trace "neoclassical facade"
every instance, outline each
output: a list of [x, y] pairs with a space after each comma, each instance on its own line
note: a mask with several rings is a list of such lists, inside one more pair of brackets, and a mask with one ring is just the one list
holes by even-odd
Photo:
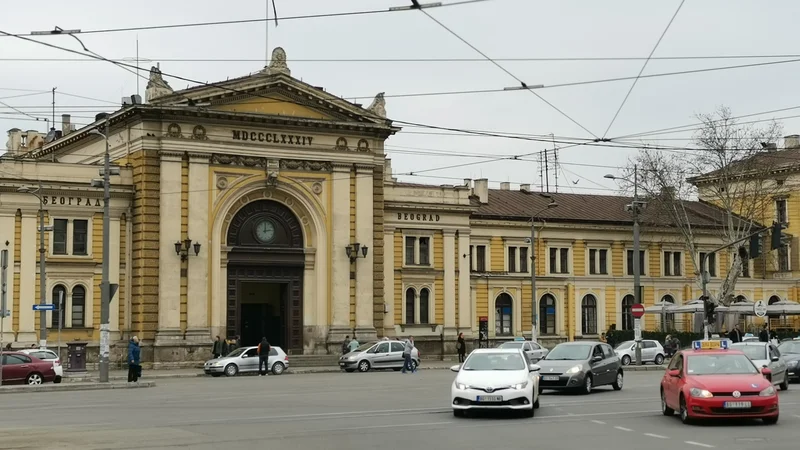
[[[0, 246], [10, 251], [8, 302], [11, 315], [5, 319], [3, 341], [22, 346], [38, 340], [39, 321], [32, 305], [39, 303], [38, 228], [39, 197], [45, 217], [46, 301], [62, 305], [58, 313], [47, 312], [48, 344], [52, 346], [60, 328], [62, 341], [87, 341], [92, 349], [99, 341], [102, 234], [102, 189], [91, 187], [104, 156], [107, 135], [111, 158], [121, 172], [111, 177], [110, 281], [120, 286], [111, 303], [112, 354], [118, 360], [130, 335], [143, 339], [145, 361], [168, 365], [205, 359], [213, 336], [240, 336], [244, 344], [255, 344], [263, 335], [292, 354], [335, 354], [345, 336], [355, 334], [361, 342], [383, 336], [414, 336], [425, 352], [452, 345], [459, 331], [474, 339], [481, 319], [488, 323], [489, 338], [499, 340], [529, 334], [534, 316], [543, 339], [555, 341], [593, 337], [612, 323], [629, 326], [632, 288], [630, 216], [624, 212], [625, 198], [554, 193], [561, 206], [548, 211], [536, 240], [537, 308], [532, 311], [530, 216], [546, 206], [546, 200], [528, 187], [489, 189], [488, 180], [467, 180], [462, 186], [437, 186], [403, 183], [393, 179], [383, 143], [399, 130], [387, 117], [382, 94], [366, 109], [292, 77], [282, 49], [276, 49], [271, 64], [257, 74], [174, 92], [153, 67], [145, 104], [129, 104], [74, 132], [68, 123], [58, 140], [13, 147], [0, 162]], [[688, 257], [668, 229], [643, 227], [644, 301], [649, 305], [667, 297], [680, 304], [699, 296]], [[752, 273], [739, 281], [740, 294], [749, 299], [767, 297], [798, 298], [794, 280], [761, 278]], [[708, 212], [698, 214], [698, 228], [714, 229]], [[709, 249], [719, 242], [711, 231], [701, 237]], [[717, 263], [720, 272], [727, 266], [724, 254]], [[9, 142], [20, 142], [16, 129]]]

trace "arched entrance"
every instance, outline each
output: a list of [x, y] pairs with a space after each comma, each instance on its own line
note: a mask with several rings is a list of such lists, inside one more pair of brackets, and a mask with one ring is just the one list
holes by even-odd
[[231, 221], [226, 234], [227, 245], [230, 249], [228, 256], [227, 281], [226, 326], [228, 337], [239, 335], [243, 345], [255, 345], [265, 336], [271, 343], [293, 353], [303, 353], [303, 303], [304, 243], [302, 227], [295, 214], [284, 205], [273, 200], [259, 200], [247, 204], [237, 212]]

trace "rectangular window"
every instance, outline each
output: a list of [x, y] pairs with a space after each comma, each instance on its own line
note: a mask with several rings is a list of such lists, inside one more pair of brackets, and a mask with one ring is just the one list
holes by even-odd
[[603, 274], [607, 274], [607, 249], [589, 249], [589, 273], [592, 275]]
[[520, 267], [520, 272], [525, 273], [529, 272], [528, 271], [528, 248], [526, 247], [520, 247], [519, 249]]
[[561, 248], [560, 251], [560, 273], [569, 273], [568, 260], [569, 262], [569, 249], [567, 248]]
[[73, 255], [88, 255], [88, 220], [73, 220], [73, 232], [72, 251]]
[[419, 265], [430, 265], [430, 237], [419, 237]]
[[777, 222], [783, 224], [788, 224], [788, 218], [787, 199], [775, 199], [776, 219]]
[[415, 257], [416, 237], [405, 237], [405, 253], [406, 251], [405, 259], [406, 265], [415, 265]]
[[473, 260], [474, 254], [474, 245], [469, 246], [469, 268], [470, 272], [474, 271], [474, 264]]
[[682, 252], [669, 251], [665, 251], [664, 254], [663, 265], [664, 263], [664, 276], [681, 276], [681, 262]]
[[716, 270], [716, 253], [711, 253], [699, 252], [699, 262], [705, 258], [704, 267], [701, 268], [701, 272], [704, 271], [708, 271], [710, 277], [717, 277]]
[[569, 273], [569, 248], [549, 248], [550, 266], [550, 273], [563, 274]]
[[[634, 254], [633, 250], [627, 250], [627, 275], [632, 276], [634, 275], [634, 267], [633, 258]], [[645, 275], [645, 251], [641, 250], [639, 252], [639, 275]]]
[[486, 246], [478, 245], [476, 251], [476, 264], [478, 272], [486, 272]]
[[509, 247], [508, 250], [508, 272], [516, 272], [516, 259], [517, 247]]
[[602, 249], [600, 250], [599, 251], [599, 273], [602, 274], [608, 274], [607, 263], [607, 256], [608, 250], [606, 249]]
[[67, 255], [67, 232], [68, 220], [64, 219], [54, 219], [53, 240], [53, 255]]
[[557, 273], [558, 267], [557, 262], [558, 264], [558, 249], [556, 248], [550, 248], [549, 251], [549, 258], [550, 272], [553, 273]]
[[787, 272], [790, 270], [789, 257], [789, 245], [784, 245], [778, 248], [778, 270], [781, 272]]

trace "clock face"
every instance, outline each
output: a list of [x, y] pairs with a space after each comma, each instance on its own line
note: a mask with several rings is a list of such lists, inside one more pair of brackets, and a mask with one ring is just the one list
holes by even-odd
[[256, 238], [263, 243], [267, 243], [271, 242], [274, 238], [275, 234], [275, 228], [274, 223], [268, 220], [262, 220], [256, 224], [255, 231]]

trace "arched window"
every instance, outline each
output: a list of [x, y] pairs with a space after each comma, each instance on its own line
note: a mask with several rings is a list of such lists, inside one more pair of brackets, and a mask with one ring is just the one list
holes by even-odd
[[75, 286], [72, 291], [71, 325], [74, 328], [81, 328], [85, 327], [85, 299], [86, 295], [85, 288], [81, 286]]
[[413, 288], [409, 288], [406, 290], [405, 301], [406, 310], [405, 313], [405, 324], [415, 324], [415, 307], [416, 293]]
[[[665, 324], [662, 324], [662, 331], [675, 330], [675, 315], [668, 313], [665, 316]], [[664, 295], [661, 300], [663, 306], [667, 306], [666, 303], [675, 304], [674, 298], [670, 295]]]
[[495, 317], [496, 321], [495, 330], [495, 335], [504, 335], [508, 336], [513, 335], [513, 301], [510, 295], [506, 293], [502, 293], [496, 298], [495, 305], [496, 312]]
[[429, 324], [429, 302], [430, 292], [427, 288], [423, 288], [420, 292], [419, 306], [420, 314], [420, 324]]
[[582, 300], [581, 304], [582, 324], [582, 335], [592, 335], [597, 334], [597, 299], [592, 295], [586, 295]]
[[539, 304], [539, 333], [543, 335], [552, 335], [556, 334], [556, 299], [550, 294], [546, 294], [541, 297]]
[[775, 295], [774, 295], [770, 297], [768, 301], [768, 305], [771, 305], [780, 301], [781, 301], [781, 298]]
[[51, 302], [56, 306], [56, 310], [52, 314], [52, 328], [56, 328], [63, 327], [64, 323], [63, 324], [64, 311], [63, 309], [66, 304], [66, 288], [62, 285], [56, 285], [53, 289]]
[[632, 307], [635, 303], [635, 297], [629, 294], [625, 296], [622, 300], [621, 304], [622, 320], [622, 330], [634, 330], [634, 318], [631, 311]]

